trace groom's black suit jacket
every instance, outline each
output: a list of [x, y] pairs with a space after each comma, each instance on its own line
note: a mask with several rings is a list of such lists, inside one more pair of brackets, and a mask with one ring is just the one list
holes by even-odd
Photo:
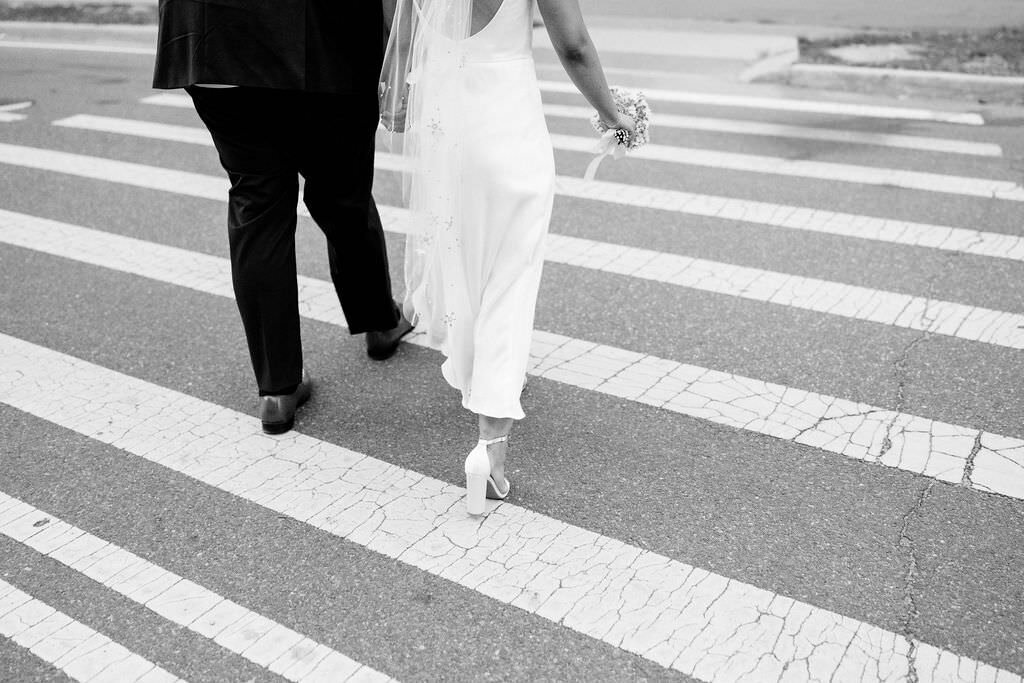
[[159, 37], [153, 86], [157, 88], [177, 88], [200, 83], [222, 84], [327, 93], [375, 92], [382, 63], [384, 27], [381, 2], [372, 0], [159, 0]]
[[[221, 162], [230, 179], [228, 229], [234, 290], [245, 329], [260, 394], [289, 394], [298, 386], [303, 370], [295, 263], [296, 205], [299, 193], [298, 174], [305, 177], [303, 201], [328, 238], [332, 277], [351, 333], [391, 329], [399, 323], [391, 288], [384, 234], [372, 197], [374, 134], [378, 121], [377, 85], [385, 48], [382, 0], [160, 0], [158, 45], [153, 85], [157, 88], [186, 87], [217, 148]], [[235, 88], [190, 88], [198, 83], [243, 86]]]

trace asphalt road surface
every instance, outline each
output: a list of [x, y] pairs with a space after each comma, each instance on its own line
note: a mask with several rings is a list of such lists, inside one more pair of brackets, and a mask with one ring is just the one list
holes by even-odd
[[[21, 108], [0, 108], [0, 680], [386, 680], [1020, 681], [1024, 670], [1024, 192], [1024, 112], [979, 117], [954, 107], [758, 89], [652, 92], [656, 139], [643, 155], [602, 166], [596, 183], [581, 182], [592, 138], [582, 100], [555, 81], [544, 86], [560, 181], [537, 319], [533, 369], [511, 456], [512, 496], [482, 520], [467, 518], [461, 503], [461, 460], [475, 442], [474, 422], [439, 376], [439, 355], [411, 342], [384, 365], [366, 359], [361, 338], [350, 337], [330, 292], [323, 239], [307, 217], [299, 222], [305, 355], [318, 389], [289, 436], [259, 435], [253, 385], [226, 267], [224, 180], [208, 138], [182, 94], [150, 91], [151, 57], [144, 54], [0, 48], [0, 98]], [[395, 285], [401, 290], [402, 216], [392, 158], [381, 154], [375, 192], [387, 218]]]
[[1016, 26], [1024, 23], [1024, 6], [1017, 0], [902, 0], [895, 2], [884, 0], [776, 0], [767, 3], [754, 0], [719, 0], [713, 3], [693, 0], [581, 0], [581, 4], [589, 14], [618, 16], [630, 20], [642, 17], [652, 20], [701, 20], [774, 24], [804, 25], [896, 30], [935, 29], [957, 31], [1004, 26]]

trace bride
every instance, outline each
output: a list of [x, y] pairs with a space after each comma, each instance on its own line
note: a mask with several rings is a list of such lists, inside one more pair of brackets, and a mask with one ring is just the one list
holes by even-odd
[[[509, 436], [514, 421], [525, 417], [520, 402], [528, 365], [535, 310], [554, 195], [555, 166], [532, 55], [534, 0], [383, 0], [385, 17], [391, 18], [389, 42], [382, 79], [382, 118], [392, 150], [403, 157], [403, 193], [412, 217], [407, 240], [405, 314], [445, 357], [441, 372], [448, 383], [461, 392], [463, 407], [479, 416], [479, 441], [465, 461], [468, 513], [483, 514], [486, 498], [505, 499], [511, 487], [505, 473]], [[617, 110], [577, 0], [536, 0], [552, 43], [568, 75], [608, 127], [634, 134], [635, 122]]]

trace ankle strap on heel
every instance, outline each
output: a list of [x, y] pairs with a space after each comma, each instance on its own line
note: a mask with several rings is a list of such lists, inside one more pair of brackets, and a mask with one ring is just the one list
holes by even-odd
[[495, 438], [487, 440], [483, 439], [479, 439], [479, 443], [487, 446], [499, 443], [506, 442], [509, 440], [509, 433]]

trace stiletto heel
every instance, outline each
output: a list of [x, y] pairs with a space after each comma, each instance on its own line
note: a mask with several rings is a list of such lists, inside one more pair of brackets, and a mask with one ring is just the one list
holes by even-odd
[[467, 472], [466, 479], [466, 485], [467, 491], [466, 496], [467, 512], [471, 515], [483, 515], [486, 509], [486, 499], [487, 479], [487, 475], [471, 474]]
[[491, 440], [480, 440], [465, 460], [466, 486], [467, 492], [466, 496], [467, 510], [470, 515], [483, 515], [486, 509], [486, 499], [502, 500], [507, 497], [511, 487], [507, 479], [505, 491], [501, 491], [491, 475], [491, 466], [486, 447], [493, 444], [508, 441], [508, 434]]

